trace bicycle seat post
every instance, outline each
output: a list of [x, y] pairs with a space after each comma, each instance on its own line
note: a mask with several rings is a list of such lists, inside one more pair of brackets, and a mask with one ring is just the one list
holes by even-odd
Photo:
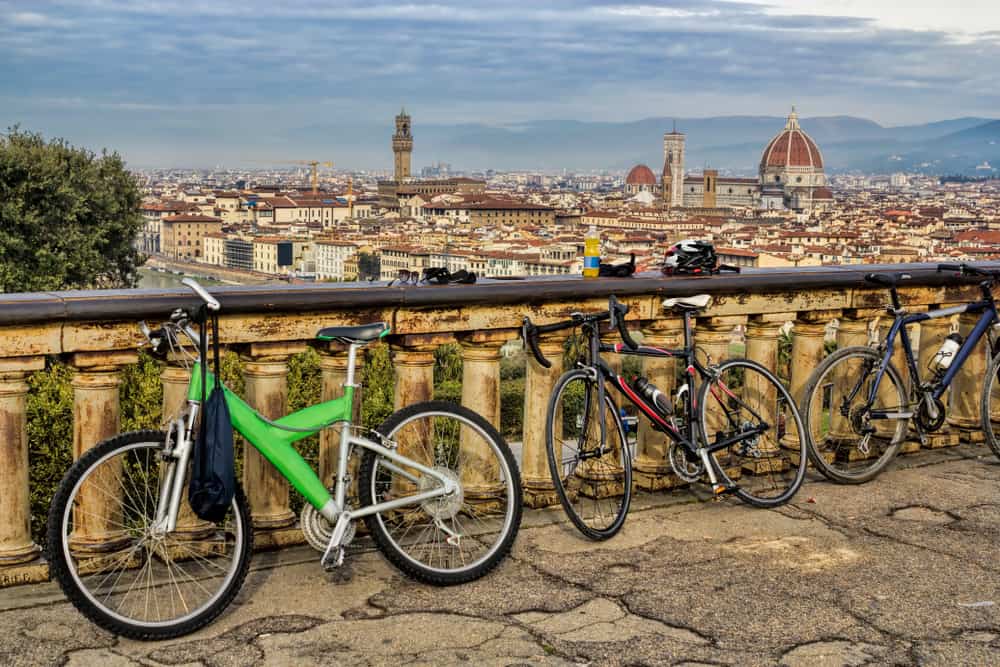
[[348, 352], [348, 360], [344, 385], [344, 387], [357, 387], [355, 380], [355, 371], [357, 350], [360, 346], [356, 343], [349, 343]]

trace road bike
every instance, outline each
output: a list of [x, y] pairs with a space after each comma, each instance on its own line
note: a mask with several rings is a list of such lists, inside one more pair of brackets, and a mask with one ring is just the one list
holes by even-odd
[[[346, 344], [348, 359], [343, 396], [269, 421], [223, 385], [233, 428], [306, 498], [299, 524], [309, 544], [323, 552], [321, 562], [327, 569], [342, 565], [345, 547], [354, 537], [356, 520], [363, 518], [378, 549], [399, 569], [417, 580], [441, 586], [476, 580], [494, 568], [509, 551], [519, 528], [522, 500], [518, 466], [505, 440], [488, 421], [467, 408], [443, 401], [423, 402], [401, 409], [370, 432], [352, 425], [357, 350], [390, 333], [384, 322], [360, 325], [322, 328], [316, 338]], [[226, 517], [215, 524], [196, 519], [185, 499], [202, 392], [202, 359], [191, 354], [192, 370], [186, 404], [164, 432], [141, 431], [117, 435], [87, 450], [66, 473], [53, 499], [47, 526], [50, 571], [72, 603], [92, 621], [113, 633], [139, 639], [162, 639], [187, 634], [213, 621], [233, 600], [247, 576], [253, 544], [252, 515], [245, 495], [239, 484]], [[205, 303], [195, 313], [179, 308], [154, 332], [141, 325], [157, 357], [186, 352], [184, 337], [198, 350], [208, 310], [219, 311], [220, 303], [192, 279], [183, 280]], [[328, 428], [341, 429], [333, 488], [325, 484], [293, 447], [293, 443]], [[360, 451], [356, 485], [357, 507], [348, 495], [352, 481], [349, 459]], [[214, 384], [214, 375], [206, 371], [207, 382]], [[192, 328], [202, 322], [201, 334]]]
[[[807, 459], [798, 452], [803, 428], [796, 406], [784, 384], [767, 369], [751, 360], [731, 359], [716, 364], [693, 343], [692, 317], [710, 303], [709, 295], [664, 300], [665, 309], [683, 315], [683, 348], [665, 349], [636, 343], [627, 329], [624, 317], [629, 308], [611, 296], [608, 311], [594, 314], [574, 313], [568, 321], [538, 326], [525, 317], [521, 337], [541, 366], [552, 367], [539, 348], [538, 335], [575, 328], [582, 331], [583, 352], [555, 384], [549, 402], [546, 429], [547, 458], [555, 490], [568, 517], [580, 532], [594, 540], [608, 539], [622, 528], [631, 502], [634, 446], [623, 425], [620, 409], [605, 387], [610, 386], [649, 419], [650, 426], [669, 440], [666, 456], [673, 471], [685, 482], [694, 483], [706, 477], [716, 495], [731, 493], [752, 506], [773, 507], [788, 502], [803, 482]], [[675, 397], [667, 397], [643, 376], [627, 380], [600, 356], [608, 353], [679, 360], [681, 373]], [[618, 333], [624, 343], [606, 344], [600, 339], [603, 321]]]
[[[964, 264], [939, 264], [937, 270], [984, 278], [980, 283], [981, 299], [972, 303], [924, 312], [910, 313], [901, 305], [897, 289], [898, 282], [911, 278], [908, 274], [869, 273], [864, 277], [867, 282], [887, 288], [891, 300], [885, 311], [894, 319], [884, 339], [875, 346], [853, 346], [834, 351], [814, 370], [803, 391], [801, 410], [809, 436], [809, 454], [816, 468], [829, 479], [841, 483], [863, 483], [875, 477], [894, 459], [912, 426], [921, 441], [944, 426], [948, 410], [942, 399], [956, 376], [985, 335], [993, 361], [986, 376], [981, 399], [983, 430], [992, 449], [1000, 456], [1000, 448], [991, 415], [1000, 421], [1000, 390], [996, 378], [1000, 364], [998, 342], [993, 332], [998, 316], [992, 292], [1000, 273]], [[930, 361], [929, 377], [922, 377], [913, 351], [908, 325], [964, 313], [980, 314], [979, 320], [965, 339], [956, 333], [950, 334]], [[899, 344], [905, 369], [898, 369], [892, 360]]]

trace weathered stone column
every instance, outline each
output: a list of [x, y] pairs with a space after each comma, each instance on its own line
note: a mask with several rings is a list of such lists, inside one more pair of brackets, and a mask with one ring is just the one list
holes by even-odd
[[[913, 379], [910, 375], [902, 342], [901, 333], [896, 335], [891, 361], [903, 380], [903, 389], [907, 396]], [[883, 407], [895, 406], [899, 403], [896, 391], [888, 378], [884, 378], [879, 390], [879, 397], [882, 402]], [[920, 443], [914, 430], [908, 429], [906, 437], [901, 444], [899, 452], [904, 455], [919, 451]], [[887, 337], [894, 320], [893, 316], [883, 312], [878, 324], [880, 340], [884, 341]], [[875, 425], [876, 435], [891, 438], [897, 424], [895, 421], [883, 421]], [[911, 338], [911, 344], [915, 348], [913, 337], [918, 330], [911, 324], [907, 331]], [[911, 308], [911, 312], [919, 311], [918, 307]]]
[[[170, 421], [181, 414], [187, 399], [187, 392], [190, 380], [190, 370], [171, 358], [161, 371], [161, 381], [163, 389], [161, 426], [168, 429]], [[211, 535], [216, 529], [210, 522], [199, 520], [189, 505], [186, 487], [181, 498], [177, 520], [176, 533], [182, 534], [185, 540], [198, 539]]]
[[[950, 318], [943, 317], [925, 321], [919, 324], [919, 349], [917, 362], [918, 368], [924, 380], [929, 380], [933, 375], [930, 362], [939, 350], [945, 338], [950, 332], [952, 328], [952, 322]], [[929, 448], [934, 448], [952, 446], [960, 444], [960, 437], [946, 422], [938, 431], [926, 434], [924, 445]], [[951, 391], [949, 390], [941, 399], [946, 408], [949, 403]], [[978, 401], [978, 391], [975, 399]], [[931, 308], [936, 309], [937, 305]]]
[[[395, 372], [394, 407], [398, 410], [404, 407], [432, 399], [434, 390], [433, 382], [434, 352], [442, 343], [451, 342], [451, 337], [418, 337], [400, 336], [392, 344], [392, 359]], [[423, 429], [432, 428], [432, 423], [425, 420], [411, 425], [395, 435], [399, 452], [410, 458], [425, 464], [433, 464], [434, 453], [427, 444], [433, 442], [434, 434]], [[411, 484], [400, 479], [397, 484]]]
[[[988, 363], [985, 336], [973, 350], [955, 377], [951, 386], [951, 405], [947, 423], [957, 430], [962, 441], [971, 444], [977, 444], [985, 442], [985, 435], [982, 430], [979, 412], [979, 403]], [[978, 320], [979, 314], [962, 313], [959, 317], [959, 327], [961, 335], [966, 339]]]
[[[794, 312], [785, 314], [767, 314], [751, 316], [746, 329], [746, 358], [760, 364], [778, 377], [778, 351], [781, 328], [794, 317]], [[776, 412], [777, 404], [777, 389], [768, 383], [764, 392], [756, 392], [744, 396], [744, 400], [776, 429], [779, 422], [779, 416]], [[778, 443], [770, 437], [763, 437], [761, 441], [760, 451], [774, 451], [778, 449]], [[749, 472], [774, 472], [773, 461], [760, 461], [763, 465]], [[745, 470], [749, 462], [744, 461]], [[751, 389], [744, 386], [744, 390]]]
[[[120, 405], [119, 394], [121, 366], [137, 361], [137, 353], [133, 352], [75, 353], [72, 363], [78, 370], [71, 382], [74, 394], [73, 411], [73, 452], [75, 460], [99, 443], [118, 434], [120, 430]], [[123, 529], [122, 504], [107, 495], [121, 485], [120, 461], [109, 461], [79, 490], [74, 514], [71, 544], [74, 551], [83, 554], [99, 554], [121, 549], [129, 543], [130, 539]]]
[[[800, 311], [794, 323], [791, 353], [789, 391], [798, 405], [802, 404], [805, 385], [814, 370], [824, 357], [824, 343], [828, 322], [841, 316], [841, 311]], [[789, 433], [782, 441], [783, 446], [795, 450], [800, 450], [799, 433]], [[819, 418], [819, 406], [817, 405], [811, 418], [814, 422]]]
[[[291, 526], [295, 523], [295, 516], [289, 506], [289, 483], [250, 443], [244, 443], [243, 483], [252, 510], [254, 529], [260, 533], [258, 540], [264, 548], [278, 546], [278, 542], [284, 543], [284, 539], [272, 540], [268, 533]], [[247, 403], [267, 419], [277, 419], [287, 414], [287, 396], [288, 356], [304, 349], [304, 345], [266, 344], [252, 344], [244, 360], [245, 391]]]
[[[332, 344], [325, 349], [322, 349], [320, 362], [321, 376], [321, 395], [320, 400], [324, 402], [333, 400], [343, 396], [347, 375], [348, 355], [346, 350], [338, 344]], [[340, 441], [340, 429], [328, 428], [319, 433], [318, 467], [321, 481], [328, 487], [332, 487], [336, 473]], [[352, 421], [356, 424], [360, 423], [360, 410], [362, 398], [361, 378], [364, 356], [361, 349], [356, 352], [355, 373], [355, 384], [360, 385], [355, 389]]]
[[[488, 330], [474, 332], [460, 336], [462, 363], [462, 405], [480, 414], [500, 431], [501, 398], [500, 391], [500, 349], [506, 341], [517, 335], [515, 331]], [[461, 453], [468, 463], [462, 470], [462, 483], [467, 498], [474, 500], [495, 497], [500, 490], [500, 474], [495, 457], [482, 437], [470, 429], [462, 426], [460, 438]]]
[[[563, 343], [562, 339], [541, 338], [539, 342], [540, 351], [553, 365], [547, 369], [538, 364], [531, 353], [527, 353], [527, 363], [525, 389], [521, 468], [525, 503], [531, 507], [544, 507], [558, 502], [549, 470], [546, 451], [546, 425], [548, 404], [553, 389], [563, 370]], [[561, 424], [556, 423], [556, 432], [561, 432]]]
[[[843, 364], [839, 364], [846, 372], [838, 374], [834, 368], [833, 385], [831, 398], [829, 431], [824, 434], [817, 430], [818, 426], [814, 425], [811, 435], [821, 452], [824, 448], [823, 443], [817, 441], [821, 434], [828, 439], [840, 442], [855, 441], [857, 437], [850, 424], [849, 419], [841, 414], [839, 408], [842, 398], [853, 386], [857, 378], [847, 376], [852, 372]], [[866, 346], [870, 343], [872, 319], [879, 311], [847, 309], [839, 319], [836, 337], [838, 349], [859, 346]], [[832, 460], [833, 452], [826, 452], [825, 455]]]
[[[653, 429], [649, 420], [640, 416], [638, 426], [636, 456], [633, 466], [634, 470], [633, 481], [636, 487], [651, 491], [680, 487], [688, 484], [673, 474], [667, 458], [667, 451], [670, 443], [666, 435]], [[643, 376], [672, 400], [677, 390], [677, 359], [668, 357], [643, 357], [642, 362]], [[662, 348], [680, 348], [683, 343], [683, 322], [675, 318], [652, 321], [643, 331], [645, 345]]]
[[34, 580], [24, 572], [15, 573], [10, 566], [21, 565], [36, 560], [41, 550], [32, 540], [30, 526], [31, 520], [26, 401], [28, 391], [27, 376], [29, 372], [43, 369], [45, 364], [44, 357], [24, 357], [0, 360], [0, 462], [0, 560], [0, 584], [26, 582]]
[[[747, 321], [745, 316], [725, 316], [723, 317], [707, 317], [698, 319], [695, 339], [697, 359], [703, 364], [717, 365], [730, 358], [730, 347], [735, 327], [743, 324]], [[708, 431], [706, 438], [712, 443], [718, 433], [728, 428], [718, 404], [710, 405], [706, 400], [705, 411], [705, 425]], [[697, 397], [702, 383], [701, 378], [696, 378], [695, 386], [690, 387]], [[715, 455], [721, 459], [726, 455], [725, 449]]]

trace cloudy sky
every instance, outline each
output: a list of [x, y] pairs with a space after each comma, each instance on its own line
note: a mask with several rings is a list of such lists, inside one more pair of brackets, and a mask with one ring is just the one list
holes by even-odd
[[794, 102], [804, 116], [851, 114], [894, 125], [971, 115], [996, 117], [1000, 108], [1000, 2], [993, 0], [774, 0], [749, 1], [679, 0], [673, 2], [473, 0], [337, 2], [333, 0], [214, 0], [85, 0], [16, 2], [0, 0], [0, 126], [16, 124], [90, 146], [119, 148], [133, 163], [169, 162], [177, 146], [230, 158], [253, 159], [253, 146], [281, 128], [350, 127], [390, 118], [404, 103], [419, 123], [515, 123], [533, 119], [630, 120], [656, 116], [783, 115]]

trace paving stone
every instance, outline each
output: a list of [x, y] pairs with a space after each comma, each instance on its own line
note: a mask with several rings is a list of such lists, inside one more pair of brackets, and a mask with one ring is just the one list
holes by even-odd
[[811, 643], [796, 647], [784, 655], [781, 660], [781, 666], [786, 667], [859, 667], [879, 658], [885, 654], [886, 649], [881, 646], [859, 642], [839, 641], [824, 641]]

